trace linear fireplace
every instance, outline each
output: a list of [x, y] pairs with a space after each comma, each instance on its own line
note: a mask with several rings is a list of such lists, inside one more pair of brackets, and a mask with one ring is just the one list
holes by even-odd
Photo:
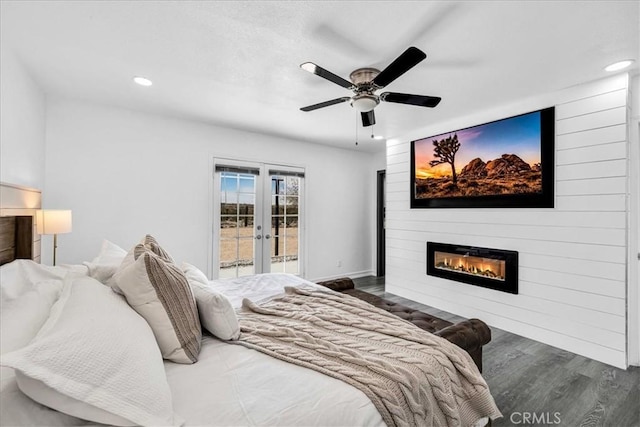
[[461, 282], [514, 294], [518, 294], [518, 252], [512, 251], [431, 242], [427, 242], [427, 274]]

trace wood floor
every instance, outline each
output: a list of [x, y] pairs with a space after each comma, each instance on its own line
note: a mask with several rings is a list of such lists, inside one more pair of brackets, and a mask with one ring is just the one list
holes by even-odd
[[[492, 327], [492, 341], [483, 348], [483, 375], [504, 417], [493, 422], [492, 426], [515, 426], [548, 425], [595, 427], [640, 427], [640, 368], [634, 367], [626, 371]], [[453, 322], [465, 320], [458, 316], [385, 292], [384, 278], [367, 277], [354, 280], [357, 288]]]

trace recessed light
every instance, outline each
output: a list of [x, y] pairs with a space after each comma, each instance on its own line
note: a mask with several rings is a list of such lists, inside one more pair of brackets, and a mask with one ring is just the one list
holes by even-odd
[[144, 77], [138, 76], [137, 76], [133, 78], [134, 82], [142, 86], [150, 86], [154, 83], [152, 81]]
[[617, 62], [606, 67], [605, 70], [606, 71], [610, 72], [614, 71], [618, 71], [628, 67], [635, 61], [633, 60], [622, 60], [624, 61]]
[[373, 139], [377, 140], [381, 140], [385, 138], [384, 137], [380, 135], [375, 135], [377, 136], [373, 136]]

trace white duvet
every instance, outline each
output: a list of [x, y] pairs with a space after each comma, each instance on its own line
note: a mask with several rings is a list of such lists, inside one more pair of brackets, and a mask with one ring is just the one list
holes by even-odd
[[272, 273], [268, 274], [261, 274], [239, 278], [215, 280], [209, 283], [221, 292], [225, 294], [235, 308], [241, 307], [243, 298], [247, 298], [255, 302], [260, 302], [267, 299], [284, 293], [287, 286], [307, 286], [326, 290], [327, 288], [308, 281], [291, 274], [277, 273]]
[[[383, 426], [384, 422], [370, 400], [360, 391], [347, 384], [314, 371], [278, 360], [259, 352], [238, 345], [230, 344], [209, 336], [204, 337], [198, 362], [192, 365], [183, 365], [165, 361], [164, 366], [171, 392], [175, 413], [191, 426]], [[18, 391], [12, 371], [3, 367], [0, 384], [0, 424], [34, 425], [88, 425], [83, 421], [49, 409], [30, 400]], [[211, 284], [227, 295], [235, 307], [240, 307], [243, 297], [256, 302], [283, 293], [285, 286], [318, 286], [292, 275], [273, 274], [216, 281]], [[46, 279], [56, 289], [69, 269], [48, 267], [46, 272], [48, 277], [38, 277], [38, 290]], [[33, 289], [20, 281], [20, 289], [10, 289], [12, 300], [19, 294], [24, 297]], [[3, 288], [15, 272], [3, 266]], [[51, 298], [45, 305], [52, 304]]]
[[165, 363], [168, 381], [172, 392], [174, 409], [190, 426], [205, 425], [232, 426], [381, 426], [385, 425], [373, 404], [362, 392], [342, 382], [311, 370], [284, 362], [245, 347], [226, 343], [205, 336], [198, 363], [190, 366]]
[[[384, 422], [373, 404], [361, 391], [341, 381], [308, 369], [281, 361], [254, 350], [205, 336], [198, 363], [191, 365], [182, 365], [166, 362], [165, 368], [172, 393], [175, 411], [187, 421], [187, 425], [254, 426], [385, 426]], [[225, 294], [236, 308], [241, 306], [243, 298], [259, 301], [284, 293], [284, 286], [319, 286], [292, 275], [282, 274], [264, 274], [244, 278], [213, 281], [212, 285]]]

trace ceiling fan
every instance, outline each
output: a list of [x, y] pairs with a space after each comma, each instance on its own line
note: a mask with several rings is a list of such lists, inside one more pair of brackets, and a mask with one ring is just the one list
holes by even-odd
[[382, 101], [434, 108], [441, 101], [440, 97], [417, 95], [392, 92], [385, 92], [378, 95], [376, 91], [385, 87], [426, 58], [426, 54], [416, 47], [410, 47], [382, 71], [374, 68], [358, 68], [350, 74], [351, 82], [334, 74], [311, 62], [306, 62], [300, 65], [302, 69], [321, 77], [354, 92], [354, 96], [338, 98], [301, 108], [301, 110], [307, 112], [348, 101], [352, 107], [361, 113], [362, 121], [364, 128], [375, 124], [374, 108]]

